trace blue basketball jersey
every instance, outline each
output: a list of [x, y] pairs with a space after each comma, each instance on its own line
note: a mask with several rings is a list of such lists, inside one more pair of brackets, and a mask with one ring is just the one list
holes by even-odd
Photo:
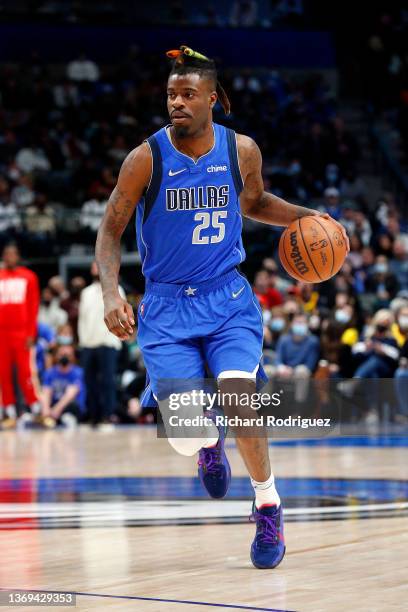
[[142, 272], [148, 280], [163, 283], [186, 283], [202, 282], [226, 273], [244, 260], [245, 254], [242, 242], [242, 221], [239, 202], [239, 195], [243, 187], [239, 166], [235, 132], [213, 122], [214, 138], [213, 148], [196, 162], [188, 156], [178, 151], [171, 142], [168, 126], [163, 128], [147, 139], [152, 154], [153, 170], [149, 186], [137, 207], [136, 222], [138, 248], [142, 259]]

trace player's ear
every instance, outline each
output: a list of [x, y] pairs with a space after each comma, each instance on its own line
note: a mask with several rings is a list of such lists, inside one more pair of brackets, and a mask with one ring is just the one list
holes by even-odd
[[214, 92], [211, 92], [209, 100], [210, 102], [210, 108], [212, 109], [215, 105], [217, 101], [218, 97], [216, 91], [212, 91]]

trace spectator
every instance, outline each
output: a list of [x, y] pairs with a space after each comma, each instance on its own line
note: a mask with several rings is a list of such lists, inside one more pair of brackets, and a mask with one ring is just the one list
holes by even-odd
[[369, 277], [373, 273], [374, 269], [375, 258], [374, 253], [371, 247], [367, 246], [362, 248], [361, 253], [361, 265], [359, 269], [356, 273], [356, 278], [362, 286], [365, 291], [366, 289], [366, 282]]
[[356, 317], [353, 306], [349, 303], [346, 303], [336, 308], [334, 315], [335, 320], [338, 325], [337, 329], [342, 331], [340, 338], [342, 344], [352, 347], [358, 340], [358, 330], [356, 324]]
[[321, 338], [321, 357], [324, 362], [323, 366], [328, 368], [328, 373], [331, 378], [345, 378], [351, 376], [353, 372], [351, 365], [351, 349], [349, 343], [344, 341], [347, 323], [338, 321], [339, 316], [334, 319], [328, 319], [323, 327]]
[[56, 228], [56, 217], [53, 208], [47, 204], [47, 197], [43, 193], [38, 193], [33, 204], [27, 207], [25, 215], [25, 226], [28, 233], [27, 240], [31, 251], [38, 255], [49, 255], [53, 250], [53, 246], [55, 242]]
[[14, 425], [17, 417], [16, 398], [13, 381], [13, 367], [17, 368], [18, 382], [25, 401], [33, 413], [38, 413], [39, 409], [38, 399], [34, 390], [30, 360], [31, 352], [37, 333], [37, 320], [39, 301], [39, 288], [37, 275], [27, 268], [19, 265], [20, 261], [20, 254], [18, 249], [14, 244], [9, 244], [3, 249], [2, 258], [4, 268], [0, 270], [0, 384], [3, 407], [0, 411], [0, 418], [5, 415], [8, 427]]
[[254, 284], [254, 291], [263, 307], [267, 309], [270, 309], [283, 303], [283, 298], [280, 292], [275, 287], [277, 276], [276, 272], [271, 270], [269, 272], [265, 270], [261, 270], [256, 273]]
[[81, 226], [93, 235], [96, 235], [106, 208], [107, 201], [103, 193], [99, 192], [96, 197], [84, 203], [81, 209], [80, 220]]
[[382, 230], [373, 236], [372, 243], [374, 250], [377, 255], [383, 255], [388, 258], [392, 256], [392, 252], [394, 239], [387, 230]]
[[401, 229], [401, 225], [396, 215], [388, 216], [387, 230], [387, 234], [391, 236], [393, 240], [393, 244], [395, 244], [395, 241], [402, 243], [406, 252], [408, 251], [408, 233]]
[[363, 246], [361, 239], [358, 234], [354, 233], [349, 233], [350, 245], [350, 251], [347, 258], [351, 264], [354, 271], [362, 268], [363, 262], [362, 250]]
[[55, 213], [52, 207], [48, 205], [46, 195], [42, 193], [37, 193], [33, 205], [28, 206], [26, 210], [25, 221], [25, 225], [29, 233], [39, 238], [40, 239], [44, 237], [54, 237], [56, 232], [56, 222]]
[[276, 349], [275, 372], [278, 377], [285, 378], [293, 378], [295, 382], [295, 400], [300, 403], [306, 399], [308, 391], [308, 382], [317, 365], [319, 356], [319, 339], [314, 335], [310, 334], [307, 322], [307, 317], [302, 314], [294, 316], [289, 333], [280, 337], [277, 344]]
[[56, 342], [59, 346], [74, 346], [74, 333], [73, 329], [69, 323], [65, 323], [57, 329]]
[[365, 285], [366, 291], [375, 294], [377, 298], [377, 302], [379, 306], [387, 306], [392, 299], [396, 296], [399, 286], [396, 276], [390, 271], [388, 259], [385, 255], [380, 255], [376, 257], [374, 269], [368, 276]]
[[298, 281], [297, 286], [297, 290], [298, 300], [301, 307], [302, 311], [308, 314], [312, 313], [316, 308], [318, 304], [319, 298], [318, 284], [309, 283]]
[[408, 287], [408, 249], [403, 242], [398, 239], [394, 241], [393, 250], [393, 258], [390, 262], [390, 270], [397, 280], [398, 285], [401, 287]]
[[68, 297], [68, 292], [66, 288], [65, 283], [61, 276], [55, 275], [50, 278], [48, 282], [49, 287], [60, 304], [62, 300]]
[[[116, 375], [118, 356], [121, 344], [118, 338], [109, 332], [104, 322], [104, 308], [101, 287], [97, 265], [94, 261], [91, 267], [92, 283], [82, 291], [80, 299], [78, 326], [79, 344], [81, 351], [81, 363], [84, 369], [87, 392], [87, 402], [91, 423], [95, 425], [101, 422], [111, 422], [116, 406]], [[125, 297], [124, 291], [120, 288], [121, 296]]]
[[341, 196], [345, 199], [356, 200], [362, 203], [366, 202], [365, 201], [366, 193], [366, 186], [364, 181], [357, 173], [354, 167], [350, 167], [345, 171], [344, 176], [340, 183], [340, 190]]
[[85, 279], [79, 276], [77, 276], [71, 279], [70, 285], [69, 294], [66, 298], [62, 300], [60, 305], [62, 309], [66, 311], [68, 316], [68, 320], [74, 331], [74, 335], [77, 339], [77, 329], [78, 323], [79, 309], [80, 295], [86, 284]]
[[85, 53], [81, 53], [77, 59], [70, 62], [67, 67], [67, 74], [68, 78], [72, 81], [81, 82], [96, 82], [99, 78], [99, 69], [95, 62], [87, 58]]
[[[21, 220], [16, 207], [11, 201], [1, 200], [1, 193], [0, 196], [0, 248], [4, 247], [5, 244], [16, 237], [21, 227]], [[0, 184], [1, 182], [1, 176], [0, 178]]]
[[[341, 224], [345, 227], [347, 232], [350, 237], [354, 235], [358, 235], [355, 230], [356, 230], [355, 212], [359, 210], [359, 208], [355, 202], [351, 200], [345, 200], [342, 206], [341, 215], [339, 220]], [[359, 238], [362, 243], [360, 236]]]
[[397, 412], [395, 416], [395, 420], [400, 423], [404, 424], [408, 424], [408, 304], [399, 310], [397, 321], [400, 333], [404, 339], [400, 354], [399, 366], [395, 373], [395, 386], [398, 402]]
[[399, 353], [398, 345], [391, 332], [391, 328], [393, 321], [393, 316], [391, 311], [386, 309], [379, 309], [372, 319], [371, 328], [368, 333], [367, 338], [361, 342], [356, 343], [353, 348], [353, 354], [358, 355], [362, 357], [362, 361], [355, 372], [354, 378], [374, 378], [376, 379], [393, 377], [396, 368], [398, 363]]
[[51, 367], [51, 361], [50, 352], [55, 343], [55, 332], [51, 327], [43, 323], [38, 323], [37, 332], [37, 339], [35, 347], [36, 365], [37, 373], [40, 383], [42, 383], [44, 373], [47, 368]]
[[64, 80], [63, 82], [55, 85], [53, 89], [54, 102], [56, 106], [61, 109], [64, 109], [72, 107], [78, 107], [80, 102], [78, 87], [75, 83], [68, 80]]
[[61, 423], [69, 427], [75, 426], [84, 412], [85, 406], [85, 390], [82, 367], [75, 365], [74, 347], [67, 345], [58, 347], [56, 353], [56, 364], [45, 372], [43, 379], [43, 391], [41, 399], [42, 413], [44, 420], [44, 424], [48, 427], [53, 427], [57, 423]]
[[354, 214], [354, 232], [358, 233], [364, 246], [370, 245], [372, 235], [372, 231], [370, 223], [362, 211], [356, 210]]
[[45, 172], [51, 170], [51, 165], [43, 150], [32, 142], [32, 145], [21, 149], [16, 156], [16, 164], [20, 171], [26, 174], [32, 174], [33, 172], [40, 171]]
[[[352, 349], [353, 355], [358, 358], [359, 364], [354, 374], [353, 379], [367, 379], [365, 383], [361, 385], [364, 391], [364, 405], [361, 414], [369, 424], [378, 421], [378, 401], [380, 397], [381, 387], [379, 383], [382, 378], [392, 378], [398, 365], [399, 355], [399, 349], [396, 341], [393, 337], [391, 331], [393, 320], [392, 311], [385, 309], [380, 309], [374, 316], [363, 341], [357, 342]], [[356, 387], [351, 380], [350, 390], [354, 391]]]
[[31, 176], [27, 175], [22, 175], [17, 177], [16, 178], [16, 186], [12, 190], [11, 195], [11, 199], [16, 205], [20, 210], [30, 205], [34, 202], [35, 197], [35, 193], [33, 187], [33, 180]]
[[336, 220], [340, 219], [342, 208], [340, 204], [340, 194], [339, 190], [335, 187], [327, 187], [324, 192], [325, 204], [323, 210]]
[[42, 291], [42, 297], [39, 312], [39, 321], [51, 327], [55, 332], [59, 327], [67, 322], [68, 318], [66, 311], [59, 307], [59, 300], [54, 293], [49, 287], [45, 287]]
[[401, 327], [399, 324], [400, 312], [405, 311], [408, 306], [408, 299], [401, 297], [395, 297], [390, 304], [390, 309], [393, 315], [394, 321], [391, 327], [391, 332], [397, 343], [400, 348], [404, 345], [406, 339], [405, 337], [405, 333], [401, 331]]

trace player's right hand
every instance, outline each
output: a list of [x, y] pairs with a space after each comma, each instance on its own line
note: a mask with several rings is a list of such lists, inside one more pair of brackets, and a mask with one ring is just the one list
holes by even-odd
[[105, 300], [105, 310], [104, 321], [109, 331], [122, 340], [126, 340], [130, 338], [134, 331], [135, 321], [132, 306], [125, 300], [119, 296], [117, 297]]

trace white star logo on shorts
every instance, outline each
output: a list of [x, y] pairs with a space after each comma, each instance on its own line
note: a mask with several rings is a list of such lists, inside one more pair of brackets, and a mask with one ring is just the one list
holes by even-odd
[[196, 288], [192, 288], [189, 286], [185, 291], [187, 296], [195, 295], [196, 290], [197, 290]]

